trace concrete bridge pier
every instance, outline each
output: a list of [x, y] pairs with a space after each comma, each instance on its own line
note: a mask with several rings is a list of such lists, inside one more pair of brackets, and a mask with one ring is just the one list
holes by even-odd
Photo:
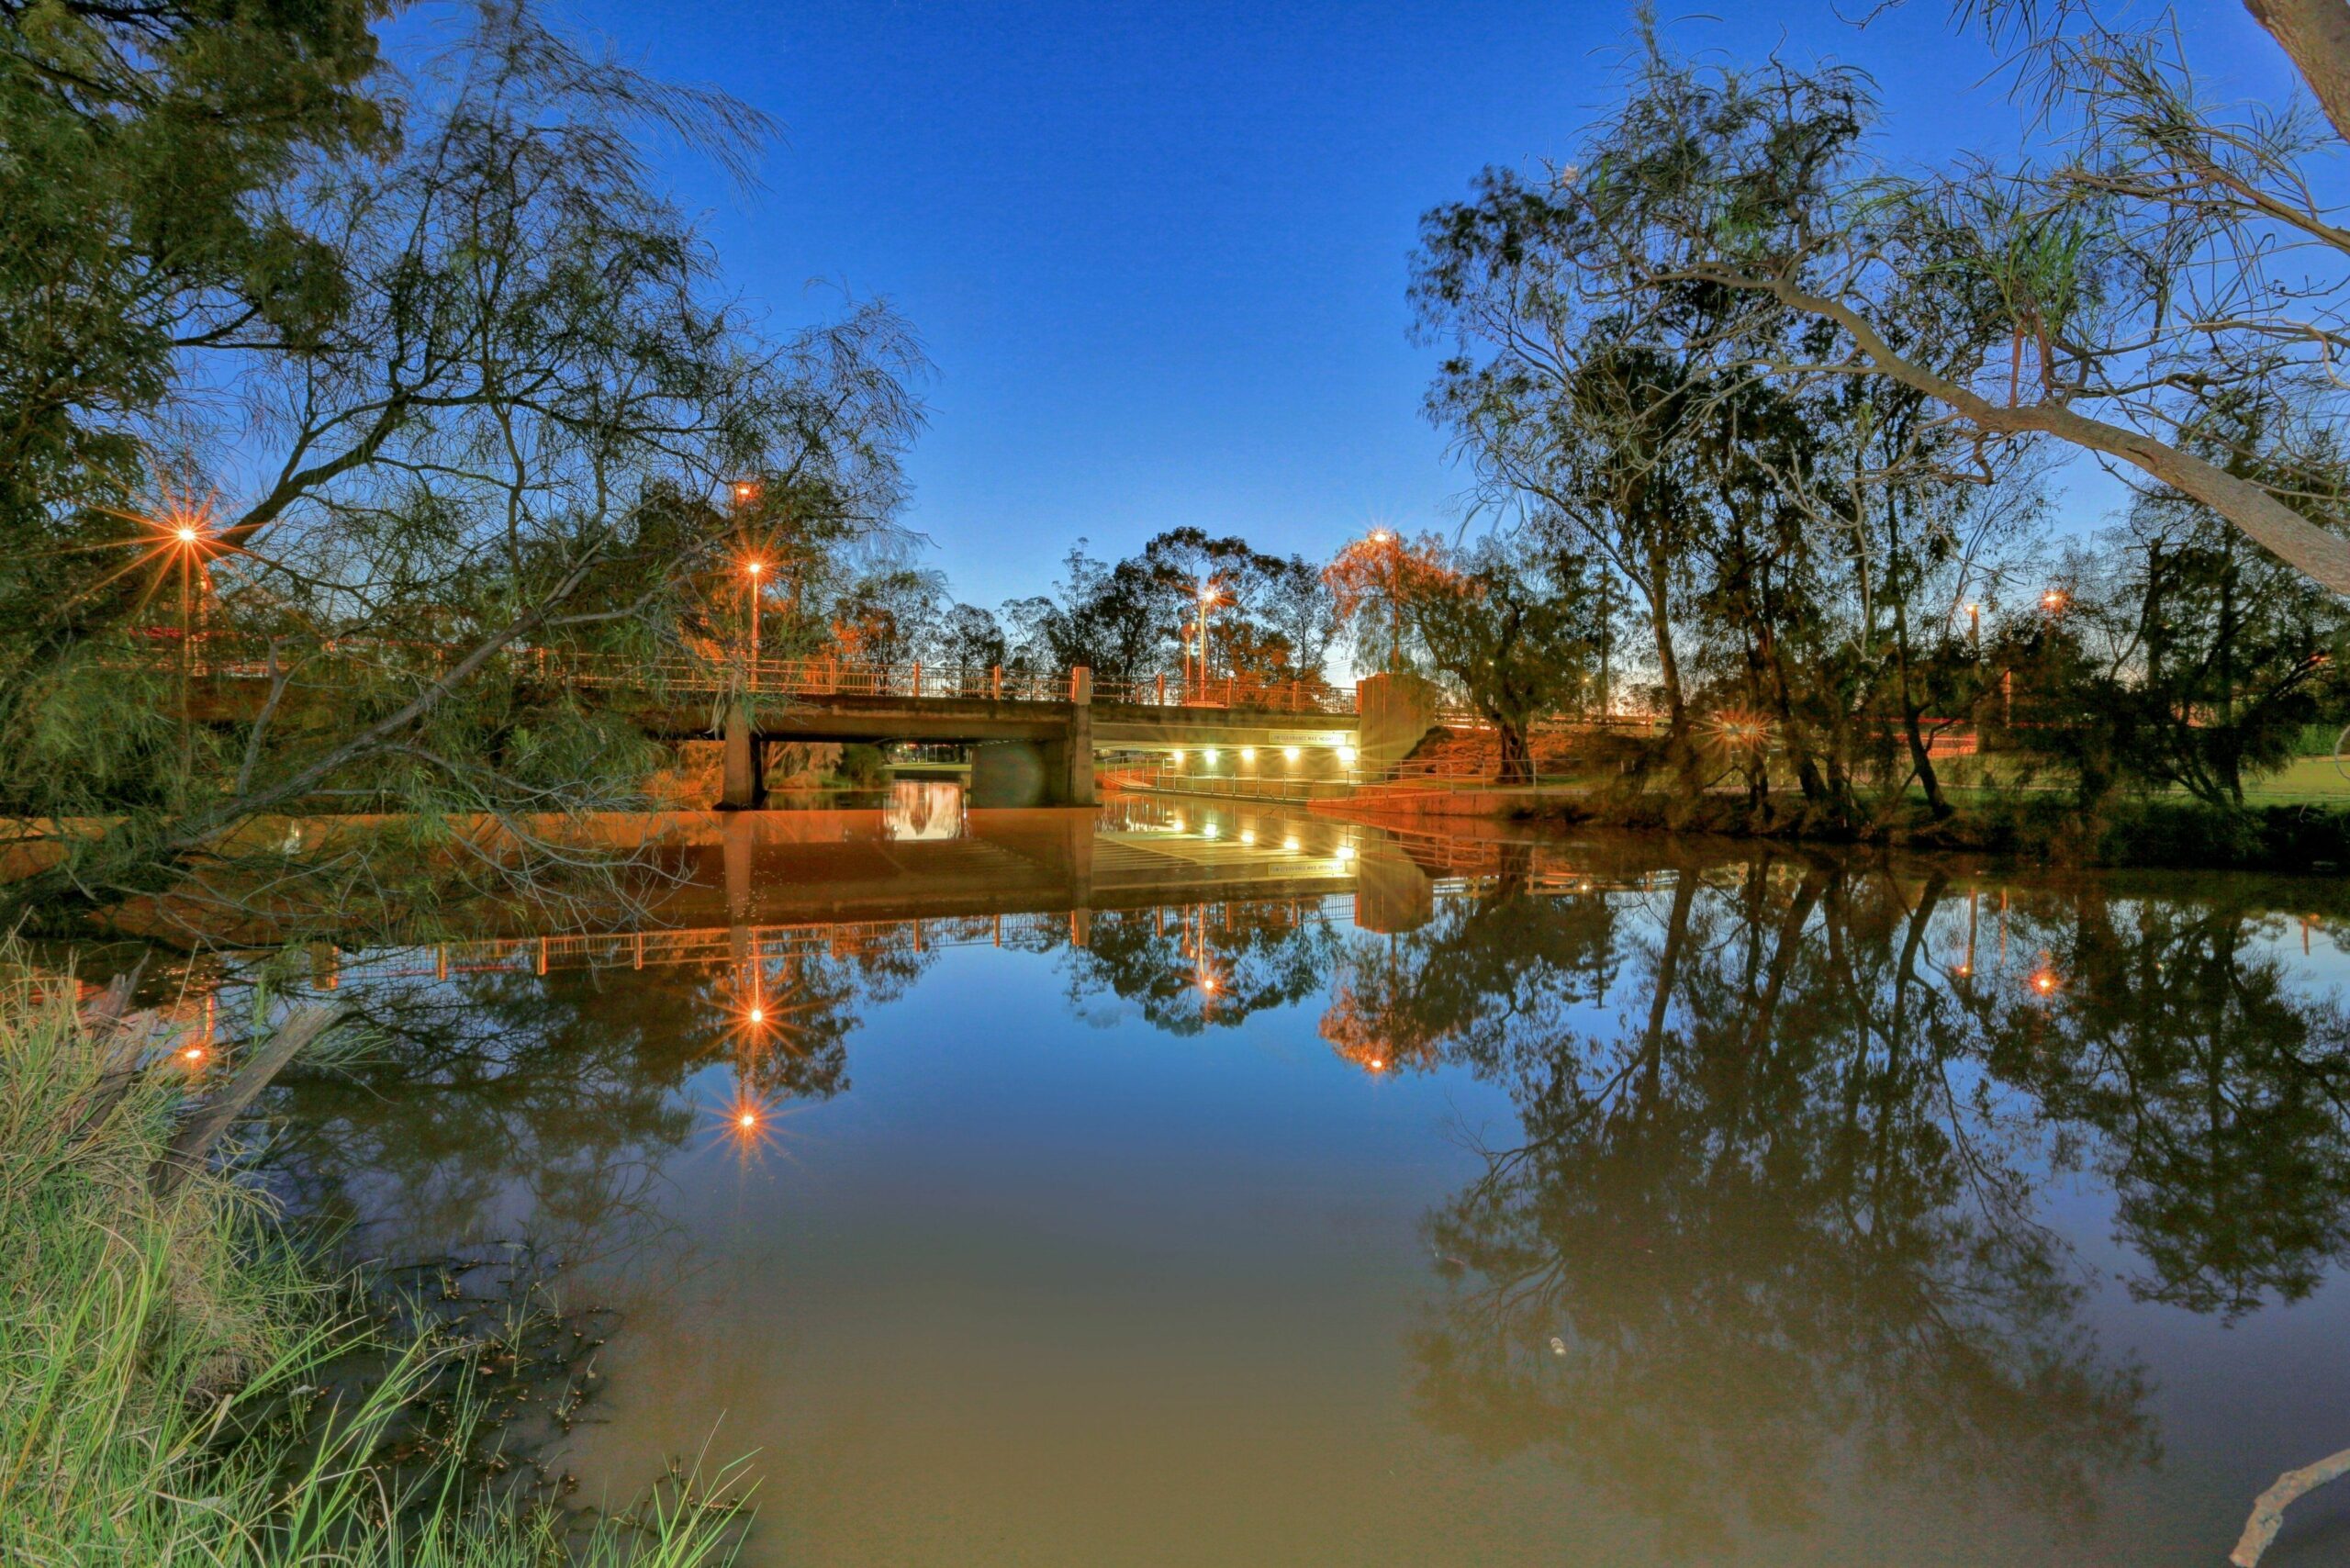
[[1437, 689], [1426, 679], [1412, 673], [1384, 673], [1369, 677], [1359, 683], [1359, 751], [1365, 762], [1382, 766], [1402, 761], [1438, 723]]
[[1089, 807], [1096, 805], [1095, 778], [1089, 670], [1078, 672], [1087, 679], [1083, 689], [1072, 706], [1067, 738], [1047, 746], [1047, 774], [1059, 784], [1053, 804]]
[[1044, 739], [982, 742], [974, 748], [968, 786], [970, 805], [985, 808], [1050, 806], [1091, 807], [1096, 804], [1091, 671], [1081, 667], [1072, 672], [1067, 716], [1060, 735]]
[[[977, 808], [1020, 808], [1047, 806], [1091, 806], [1096, 803], [1090, 734], [1082, 739], [1069, 740], [984, 742], [974, 747], [968, 786], [969, 804]], [[1087, 729], [1081, 718], [1076, 727]]]
[[767, 741], [757, 731], [755, 716], [746, 701], [730, 705], [723, 724], [723, 754], [722, 792], [718, 809], [722, 811], [760, 810], [766, 805], [765, 779]]

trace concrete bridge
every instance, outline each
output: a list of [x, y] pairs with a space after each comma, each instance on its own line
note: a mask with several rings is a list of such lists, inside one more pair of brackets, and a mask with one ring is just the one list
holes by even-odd
[[[643, 661], [521, 647], [503, 655], [531, 681], [589, 691], [657, 739], [723, 741], [722, 810], [761, 807], [768, 749], [783, 743], [946, 742], [972, 746], [971, 802], [981, 807], [1089, 806], [1095, 802], [1095, 762], [1104, 756], [1159, 756], [1223, 773], [1337, 780], [1404, 756], [1438, 720], [1433, 690], [1412, 677], [1375, 676], [1350, 689], [1317, 680], [1257, 680], [1230, 677], [1098, 684], [1084, 667], [1055, 677], [816, 659], [784, 661]], [[191, 664], [206, 692], [197, 706], [210, 718], [247, 717], [261, 711], [271, 673], [265, 659], [243, 658], [226, 641], [211, 638]], [[417, 663], [424, 676], [442, 651], [372, 648], [352, 654]]]
[[972, 746], [971, 804], [984, 808], [1093, 805], [1097, 759], [1118, 755], [1188, 758], [1192, 765], [1276, 777], [1342, 779], [1359, 767], [1390, 762], [1406, 754], [1437, 721], [1434, 693], [1412, 678], [1374, 677], [1349, 689], [1317, 680], [1266, 681], [1230, 678], [1098, 684], [1084, 667], [1061, 677], [1008, 676], [1002, 671], [800, 660], [706, 669], [573, 668], [566, 679], [609, 689], [651, 734], [672, 740], [710, 738], [714, 698], [724, 750], [721, 809], [757, 809], [763, 802], [768, 748], [789, 743], [950, 742]]

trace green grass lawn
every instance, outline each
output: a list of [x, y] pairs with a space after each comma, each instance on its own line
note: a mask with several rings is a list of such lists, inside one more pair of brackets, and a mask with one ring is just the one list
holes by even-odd
[[2315, 803], [2350, 805], [2350, 780], [2331, 756], [2297, 757], [2281, 771], [2246, 785], [2246, 803], [2269, 804]]

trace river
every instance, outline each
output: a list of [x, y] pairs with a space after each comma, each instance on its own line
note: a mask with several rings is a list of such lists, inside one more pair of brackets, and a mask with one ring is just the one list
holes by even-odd
[[[564, 1299], [610, 1313], [601, 1394], [561, 1454], [589, 1499], [633, 1493], [676, 1455], [753, 1456], [751, 1564], [2213, 1563], [2262, 1485], [2350, 1440], [2350, 1035], [2341, 897], [2332, 883], [2176, 875], [2098, 878], [1722, 844], [1486, 829], [1427, 838], [1223, 804], [1121, 799], [1102, 814], [972, 812], [932, 786], [873, 812], [767, 813], [710, 828], [661, 929], [323, 956], [311, 970], [372, 1024], [367, 1047], [273, 1089], [256, 1134], [263, 1170], [297, 1206], [348, 1218], [361, 1253], [389, 1259], [522, 1241], [560, 1264]], [[2300, 1503], [2270, 1563], [2337, 1562], [2350, 1536], [2350, 1491]]]

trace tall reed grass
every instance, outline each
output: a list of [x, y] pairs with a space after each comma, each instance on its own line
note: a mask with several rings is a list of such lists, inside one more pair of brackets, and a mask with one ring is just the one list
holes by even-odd
[[[158, 1197], [150, 1176], [185, 1097], [186, 1078], [164, 1061], [148, 1066], [118, 1098], [104, 1086], [109, 1047], [67, 1001], [10, 963], [0, 983], [0, 1562], [14, 1568], [241, 1568], [299, 1563], [369, 1568], [707, 1567], [733, 1558], [741, 1505], [724, 1483], [707, 1494], [689, 1476], [621, 1515], [585, 1519], [517, 1490], [484, 1486], [470, 1462], [467, 1382], [460, 1368], [454, 1406], [430, 1444], [412, 1440], [418, 1402], [446, 1399], [454, 1347], [427, 1333], [387, 1342], [384, 1322], [297, 1253], [263, 1197], [220, 1173], [197, 1173]], [[370, 1369], [355, 1383], [344, 1371], [356, 1360]]]

